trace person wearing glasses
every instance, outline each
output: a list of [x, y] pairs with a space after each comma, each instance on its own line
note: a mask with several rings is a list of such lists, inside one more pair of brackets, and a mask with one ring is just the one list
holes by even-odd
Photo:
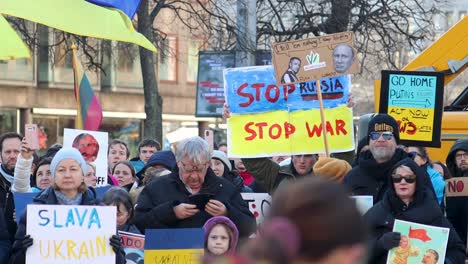
[[[399, 162], [391, 169], [387, 179], [389, 183], [389, 188], [385, 193], [383, 199], [372, 207], [364, 216], [371, 232], [370, 255], [368, 262], [373, 264], [386, 263], [388, 251], [399, 246], [403, 237], [409, 235], [406, 233], [392, 232], [395, 219], [433, 226], [448, 228], [450, 229], [444, 264], [464, 263], [466, 255], [464, 245], [454, 228], [445, 217], [440, 209], [436, 200], [431, 192], [425, 183], [425, 173], [424, 169], [420, 167], [410, 158], [405, 158]], [[408, 246], [408, 251], [403, 250], [399, 248], [396, 252], [401, 260], [412, 256]], [[424, 254], [418, 254], [417, 258], [422, 259]], [[405, 261], [397, 263], [407, 263]]]
[[175, 154], [177, 165], [171, 174], [159, 177], [147, 185], [142, 191], [137, 201], [135, 212], [135, 223], [143, 234], [145, 229], [168, 228], [201, 228], [208, 219], [215, 216], [226, 216], [236, 225], [239, 230], [240, 237], [245, 238], [256, 231], [256, 221], [253, 215], [249, 210], [248, 205], [243, 199], [232, 183], [222, 177], [217, 177], [210, 167], [211, 155], [208, 143], [200, 137], [191, 137], [179, 143]]
[[[446, 197], [446, 211], [447, 217], [457, 231], [460, 236], [466, 245], [467, 240], [467, 236], [468, 214], [468, 197]], [[454, 177], [468, 177], [468, 140], [457, 140], [451, 148], [448, 155], [446, 159], [446, 164], [449, 170], [450, 174]]]
[[389, 115], [385, 114], [376, 114], [370, 121], [368, 125], [368, 141], [369, 150], [359, 154], [359, 159], [356, 166], [345, 176], [344, 183], [350, 190], [353, 195], [372, 195], [374, 200], [374, 204], [382, 199], [383, 195], [388, 187], [388, 181], [386, 180], [392, 167], [399, 161], [409, 156], [405, 151], [397, 147], [399, 143], [399, 128], [395, 119]]

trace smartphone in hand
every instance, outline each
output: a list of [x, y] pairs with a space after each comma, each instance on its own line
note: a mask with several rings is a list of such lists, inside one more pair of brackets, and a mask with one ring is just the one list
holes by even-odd
[[27, 142], [29, 146], [32, 150], [38, 150], [39, 148], [39, 133], [37, 124], [26, 124], [25, 127], [25, 137]]
[[204, 137], [204, 139], [208, 142], [209, 146], [209, 149], [211, 153], [213, 153], [214, 147], [214, 138], [213, 131], [211, 130], [205, 130]]

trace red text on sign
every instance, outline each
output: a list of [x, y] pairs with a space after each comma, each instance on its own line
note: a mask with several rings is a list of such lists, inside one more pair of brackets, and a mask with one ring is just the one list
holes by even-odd
[[[237, 94], [248, 99], [246, 102], [238, 104], [241, 107], [247, 107], [251, 105], [255, 101], [260, 101], [265, 99], [271, 103], [275, 103], [281, 98], [286, 101], [290, 93], [294, 92], [295, 88], [294, 84], [289, 85], [285, 85], [280, 88], [273, 84], [268, 85], [266, 88], [264, 83], [251, 84], [249, 88], [248, 83], [244, 83], [237, 88]], [[251, 91], [252, 88], [255, 91]]]

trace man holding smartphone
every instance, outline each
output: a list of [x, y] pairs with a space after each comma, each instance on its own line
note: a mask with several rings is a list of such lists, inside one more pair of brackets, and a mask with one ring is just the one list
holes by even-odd
[[160, 177], [154, 180], [143, 189], [136, 204], [135, 215], [135, 223], [143, 233], [145, 229], [158, 228], [191, 228], [202, 227], [207, 220], [214, 216], [226, 216], [236, 224], [241, 237], [247, 237], [255, 231], [256, 227], [255, 218], [249, 210], [248, 205], [242, 198], [240, 194], [230, 182], [222, 177], [217, 177], [210, 167], [211, 154], [208, 143], [200, 137], [193, 137], [184, 140], [178, 144], [176, 155], [177, 166], [171, 174]]

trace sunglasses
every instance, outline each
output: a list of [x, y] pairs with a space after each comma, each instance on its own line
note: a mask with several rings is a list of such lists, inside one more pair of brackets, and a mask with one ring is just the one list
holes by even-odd
[[400, 183], [402, 179], [404, 179], [406, 183], [410, 183], [410, 184], [415, 182], [416, 180], [416, 176], [414, 175], [415, 176], [410, 176], [404, 177], [400, 175], [392, 175], [392, 179], [393, 183]]
[[371, 132], [370, 131], [369, 136], [371, 140], [376, 140], [380, 138], [381, 136], [386, 140], [391, 140], [393, 137], [393, 133], [389, 132]]

